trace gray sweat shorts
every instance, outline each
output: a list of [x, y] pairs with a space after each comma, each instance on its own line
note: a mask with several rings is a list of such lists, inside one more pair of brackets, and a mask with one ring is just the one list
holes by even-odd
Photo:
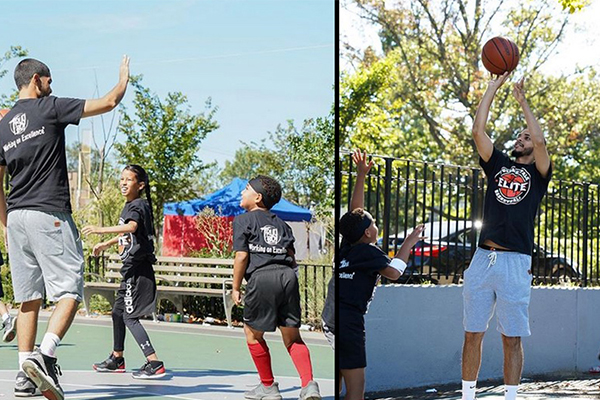
[[72, 298], [81, 303], [83, 291], [83, 281], [84, 261], [82, 243], [78, 231], [70, 213], [62, 212], [47, 212], [20, 209], [9, 211], [7, 223], [8, 239], [8, 251], [15, 298], [15, 302], [25, 302], [43, 298], [45, 292], [48, 300], [54, 302], [66, 298]]
[[496, 308], [497, 330], [505, 336], [510, 337], [523, 337], [530, 336], [529, 315], [529, 307], [532, 277], [531, 272], [531, 256], [515, 252], [495, 251], [483, 249], [478, 247], [468, 268], [464, 274], [463, 296], [464, 314], [463, 322], [465, 331], [470, 332], [485, 332]]

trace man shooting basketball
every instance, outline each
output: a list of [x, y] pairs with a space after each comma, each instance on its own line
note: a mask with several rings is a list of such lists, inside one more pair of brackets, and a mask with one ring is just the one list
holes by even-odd
[[498, 329], [503, 336], [505, 399], [515, 400], [523, 365], [523, 353], [521, 338], [530, 335], [528, 310], [531, 290], [531, 257], [533, 246], [534, 220], [541, 200], [546, 192], [551, 176], [552, 168], [542, 131], [525, 98], [524, 91], [524, 78], [514, 85], [513, 94], [523, 111], [527, 126], [518, 136], [511, 154], [515, 161], [495, 148], [485, 129], [490, 107], [496, 92], [509, 77], [507, 72], [490, 81], [476, 113], [472, 134], [480, 157], [479, 161], [487, 177], [488, 186], [485, 197], [483, 224], [477, 249], [469, 267], [465, 272], [463, 293], [465, 334], [462, 364], [462, 400], [471, 400], [475, 398], [476, 382], [480, 366], [483, 337], [495, 308], [497, 309]]

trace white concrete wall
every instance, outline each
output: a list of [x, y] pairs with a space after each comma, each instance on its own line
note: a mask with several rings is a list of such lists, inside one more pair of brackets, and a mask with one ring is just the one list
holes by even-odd
[[[462, 285], [433, 286], [389, 285], [378, 288], [366, 318], [367, 352], [367, 391], [372, 392], [411, 387], [457, 382], [461, 381], [461, 355], [463, 338], [462, 313]], [[534, 287], [530, 307], [531, 336], [523, 339], [525, 358], [524, 375], [565, 371], [586, 371], [592, 366], [598, 364], [597, 356], [600, 348], [600, 289]], [[479, 379], [502, 378], [502, 345], [494, 314], [484, 340], [483, 359]]]

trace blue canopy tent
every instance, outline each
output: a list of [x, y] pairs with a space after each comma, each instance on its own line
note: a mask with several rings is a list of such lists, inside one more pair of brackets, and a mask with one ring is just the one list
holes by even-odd
[[[185, 255], [185, 248], [192, 249], [198, 246], [202, 246], [203, 241], [199, 239], [199, 234], [195, 226], [195, 217], [206, 207], [213, 209], [218, 216], [230, 219], [246, 211], [239, 206], [242, 191], [246, 186], [248, 181], [235, 177], [230, 184], [204, 198], [164, 204], [163, 211], [164, 218], [163, 241], [163, 255]], [[271, 210], [275, 214], [285, 221], [294, 222], [311, 221], [312, 213], [308, 210], [294, 204], [282, 198]]]

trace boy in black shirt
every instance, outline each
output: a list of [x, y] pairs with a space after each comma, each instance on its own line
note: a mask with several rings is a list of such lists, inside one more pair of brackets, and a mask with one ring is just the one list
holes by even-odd
[[[71, 214], [70, 193], [68, 182], [64, 132], [67, 125], [79, 123], [80, 119], [108, 112], [115, 108], [124, 96], [129, 76], [129, 58], [124, 56], [120, 67], [118, 84], [102, 98], [87, 100], [52, 97], [50, 69], [43, 63], [33, 59], [23, 59], [15, 69], [14, 76], [20, 99], [0, 121], [0, 181], [4, 182], [4, 173], [9, 172], [11, 190], [6, 200], [4, 192], [4, 185], [0, 185], [0, 222], [7, 228], [9, 253], [15, 300], [21, 304], [17, 321], [17, 333], [20, 370], [16, 377], [15, 396], [33, 395], [37, 386], [46, 398], [63, 400], [64, 394], [58, 382], [55, 350], [71, 325], [79, 303], [82, 299], [84, 262], [82, 244]], [[34, 350], [34, 346], [38, 315], [44, 294], [56, 304], [39, 349]]]
[[290, 227], [278, 217], [269, 211], [281, 199], [281, 188], [278, 182], [269, 177], [259, 176], [249, 181], [242, 193], [241, 205], [247, 212], [235, 217], [233, 224], [233, 248], [236, 253], [234, 262], [233, 299], [237, 305], [241, 304], [241, 296], [240, 289], [243, 277], [247, 282], [244, 303], [244, 329], [249, 350], [258, 371], [261, 382], [257, 387], [245, 393], [245, 398], [258, 400], [263, 399], [278, 400], [282, 398], [272, 373], [269, 349], [264, 339], [264, 332], [273, 332], [279, 326], [283, 341], [301, 378], [302, 384], [300, 400], [316, 400], [321, 399], [317, 382], [313, 381], [312, 368], [309, 350], [302, 340], [299, 331], [301, 316], [299, 287], [296, 272], [297, 268], [294, 255], [294, 238]]
[[508, 72], [490, 81], [476, 113], [472, 133], [480, 158], [480, 164], [486, 173], [488, 184], [485, 198], [483, 224], [478, 247], [468, 268], [465, 272], [463, 289], [465, 338], [463, 349], [462, 372], [462, 400], [474, 400], [477, 378], [481, 361], [481, 352], [483, 337], [495, 308], [498, 320], [498, 330], [502, 333], [504, 357], [505, 400], [515, 400], [523, 366], [523, 353], [521, 337], [530, 335], [528, 312], [531, 288], [531, 256], [533, 244], [534, 220], [541, 201], [547, 189], [552, 172], [550, 160], [542, 131], [525, 98], [523, 78], [513, 86], [513, 95], [522, 108], [527, 126], [518, 136], [511, 155], [515, 157], [514, 162], [495, 148], [485, 129], [490, 107], [496, 92], [508, 78]]
[[364, 396], [366, 359], [364, 317], [378, 281], [381, 275], [396, 281], [403, 273], [412, 247], [420, 240], [425, 239], [422, 235], [424, 229], [424, 225], [419, 225], [406, 237], [394, 259], [390, 260], [386, 254], [375, 245], [378, 237], [378, 229], [372, 217], [364, 208], [364, 186], [366, 176], [374, 163], [367, 163], [367, 155], [357, 150], [352, 156], [357, 168], [357, 176], [350, 206], [351, 210], [342, 216], [339, 225], [342, 241], [339, 253], [339, 266], [337, 271], [339, 280], [339, 317], [338, 342], [340, 389], [343, 381], [346, 387], [345, 400], [362, 400]]

